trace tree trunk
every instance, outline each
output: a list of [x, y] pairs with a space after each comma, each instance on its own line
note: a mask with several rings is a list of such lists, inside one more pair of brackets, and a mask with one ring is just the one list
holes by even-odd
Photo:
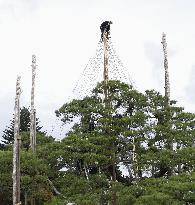
[[35, 199], [33, 197], [30, 201], [30, 203], [31, 205], [35, 205]]
[[27, 203], [27, 193], [25, 193], [25, 205], [27, 205], [28, 201]]
[[[113, 192], [112, 195], [112, 205], [117, 205], [117, 200], [116, 191], [115, 190], [111, 191]], [[114, 162], [112, 168], [113, 166], [113, 174], [112, 178], [113, 182], [116, 182], [116, 167]]]
[[30, 146], [32, 149], [33, 153], [35, 153], [36, 149], [36, 114], [34, 106], [34, 97], [35, 83], [36, 67], [36, 57], [34, 54], [32, 57], [32, 80], [31, 97], [31, 103], [30, 120]]
[[14, 135], [13, 154], [13, 205], [19, 204], [20, 202], [20, 142], [21, 140], [19, 135], [20, 125], [20, 96], [21, 92], [20, 83], [20, 76], [17, 77], [16, 90], [15, 104], [14, 125]]

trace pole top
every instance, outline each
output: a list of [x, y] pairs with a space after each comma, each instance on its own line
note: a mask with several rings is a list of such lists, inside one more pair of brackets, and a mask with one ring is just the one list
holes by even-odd
[[21, 76], [17, 76], [16, 87], [16, 94], [19, 95], [21, 94], [21, 89], [20, 84]]
[[164, 43], [166, 43], [166, 35], [163, 31], [162, 36], [162, 43], [161, 41], [162, 45]]
[[35, 64], [36, 62], [36, 55], [32, 55], [32, 63]]
[[18, 83], [21, 79], [21, 76], [19, 75], [17, 75], [17, 81]]

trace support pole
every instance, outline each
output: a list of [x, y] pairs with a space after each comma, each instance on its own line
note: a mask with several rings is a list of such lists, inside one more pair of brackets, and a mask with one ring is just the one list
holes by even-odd
[[[101, 37], [103, 44], [104, 58], [104, 62], [103, 81], [103, 93], [104, 91], [103, 102], [106, 110], [106, 114], [110, 119], [110, 103], [108, 97], [108, 79], [109, 81], [108, 72], [108, 48], [110, 29], [110, 24], [112, 24], [112, 22], [110, 21], [106, 21], [102, 23], [100, 27], [101, 33]], [[115, 151], [114, 142], [112, 146], [113, 152], [111, 157], [112, 161], [112, 172], [111, 181], [115, 182], [116, 180], [116, 176], [115, 155]], [[116, 193], [113, 189], [112, 194], [112, 205], [116, 205]], [[110, 134], [110, 129], [108, 126], [106, 129], [106, 133], [107, 133], [109, 137]], [[101, 198], [100, 200], [101, 202], [99, 203], [103, 204], [103, 202]]]
[[103, 36], [104, 52], [104, 71], [103, 75], [104, 81], [104, 99], [107, 105], [108, 90], [107, 83], [108, 85], [108, 40], [107, 36], [108, 36], [106, 31], [104, 31]]
[[20, 151], [21, 139], [19, 134], [20, 126], [20, 93], [21, 95], [20, 81], [21, 77], [19, 76], [17, 77], [16, 88], [15, 106], [14, 111], [15, 109], [14, 118], [14, 135], [13, 154], [13, 205], [19, 205], [20, 203]]
[[33, 153], [35, 153], [36, 149], [36, 112], [34, 106], [34, 97], [35, 83], [36, 67], [36, 57], [34, 54], [32, 57], [32, 80], [31, 97], [31, 104], [30, 121], [30, 146], [32, 149]]
[[[108, 41], [109, 39], [108, 34], [107, 32], [109, 31], [104, 30], [103, 36], [104, 52], [104, 71], [103, 75], [104, 81], [104, 97], [105, 107], [108, 109], [110, 109], [110, 103], [108, 99], [108, 82], [109, 78], [108, 69]], [[114, 182], [116, 182], [116, 172], [115, 157], [116, 159], [115, 153], [115, 149], [114, 142], [112, 146], [113, 152], [113, 157], [112, 155], [113, 160], [112, 167], [112, 175], [111, 180]], [[117, 198], [116, 193], [113, 189], [112, 198], [112, 205], [116, 205], [117, 203]], [[109, 128], [108, 131], [109, 132], [110, 132]]]

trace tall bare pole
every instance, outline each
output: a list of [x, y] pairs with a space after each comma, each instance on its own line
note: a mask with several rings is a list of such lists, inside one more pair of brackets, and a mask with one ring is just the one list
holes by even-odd
[[136, 148], [135, 143], [135, 139], [133, 136], [132, 140], [133, 138], [133, 143], [132, 141], [133, 147], [132, 154], [132, 158], [133, 168], [132, 166], [134, 173], [135, 181], [137, 181], [138, 175], [138, 168], [137, 163]]
[[35, 83], [36, 67], [36, 56], [34, 55], [32, 55], [32, 80], [31, 97], [31, 104], [30, 121], [30, 146], [32, 149], [32, 150], [34, 154], [36, 150], [36, 112], [34, 106], [34, 99]]
[[[163, 46], [164, 57], [164, 61], [165, 77], [165, 96], [166, 100], [165, 105], [166, 111], [169, 113], [167, 117], [167, 121], [169, 122], [171, 121], [170, 104], [170, 86], [169, 77], [168, 66], [167, 49], [166, 35], [164, 32], [162, 35], [162, 42], [161, 42]], [[167, 148], [171, 150], [173, 150], [173, 143], [172, 139], [168, 138], [167, 139]], [[172, 174], [172, 170], [173, 169], [169, 168], [168, 173], [169, 176], [173, 175]]]
[[15, 106], [14, 111], [15, 111], [14, 116], [14, 136], [13, 155], [13, 194], [13, 205], [19, 205], [20, 203], [20, 151], [21, 139], [19, 134], [20, 126], [20, 96], [21, 92], [20, 81], [21, 77], [19, 76], [17, 77], [16, 88]]
[[[108, 57], [109, 36], [110, 32], [108, 28], [108, 27], [104, 30], [103, 34], [103, 38], [104, 54], [104, 70], [103, 74], [104, 86], [104, 97], [105, 107], [108, 109], [110, 109], [110, 104], [108, 100], [108, 93], [109, 95], [108, 86], [109, 75], [108, 68], [109, 70], [108, 59], [109, 55]], [[112, 175], [111, 179], [114, 183], [116, 180], [116, 169], [115, 160], [116, 156], [114, 151], [112, 157], [113, 158], [112, 167]], [[117, 201], [117, 198], [116, 193], [113, 189], [112, 198], [112, 205], [116, 205]], [[113, 145], [113, 151], [114, 149], [114, 143]], [[110, 130], [108, 129], [107, 131], [109, 132]], [[108, 22], [111, 23], [113, 22]]]
[[109, 77], [108, 79], [108, 36], [107, 38], [108, 34], [107, 35], [106, 31], [104, 31], [103, 36], [104, 52], [104, 71], [103, 75], [104, 81], [104, 94], [105, 102], [107, 102], [108, 92], [108, 88], [107, 86]]
[[167, 48], [166, 35], [164, 32], [162, 35], [162, 42], [161, 42], [163, 46], [164, 57], [164, 61], [165, 77], [165, 95], [167, 102], [167, 106], [171, 105], [170, 104], [170, 85], [169, 78], [168, 65], [167, 52]]

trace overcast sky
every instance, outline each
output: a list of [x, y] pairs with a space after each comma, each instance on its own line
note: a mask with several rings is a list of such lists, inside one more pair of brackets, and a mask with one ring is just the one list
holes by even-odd
[[[94, 56], [100, 37], [99, 25], [106, 20], [112, 20], [113, 24], [111, 30], [112, 41], [136, 88], [141, 91], [148, 89], [155, 89], [163, 93], [164, 81], [163, 56], [161, 41], [162, 31], [167, 34], [169, 68], [171, 88], [171, 98], [179, 101], [179, 105], [185, 107], [187, 111], [195, 112], [195, 29], [194, 25], [195, 19], [195, 0], [189, 0], [81, 0], [0, 0], [0, 69], [1, 73], [0, 78], [0, 137], [2, 134], [2, 130], [8, 125], [14, 111], [15, 85], [17, 75], [21, 75], [21, 84], [22, 88], [21, 105], [30, 106], [31, 72], [31, 57], [33, 53], [37, 55], [36, 95], [35, 102], [37, 111], [37, 115], [45, 129], [51, 134], [58, 138], [62, 138], [64, 133], [56, 122], [54, 111], [71, 98], [72, 91], [80, 77], [90, 57]], [[54, 125], [54, 132], [51, 131]]]

